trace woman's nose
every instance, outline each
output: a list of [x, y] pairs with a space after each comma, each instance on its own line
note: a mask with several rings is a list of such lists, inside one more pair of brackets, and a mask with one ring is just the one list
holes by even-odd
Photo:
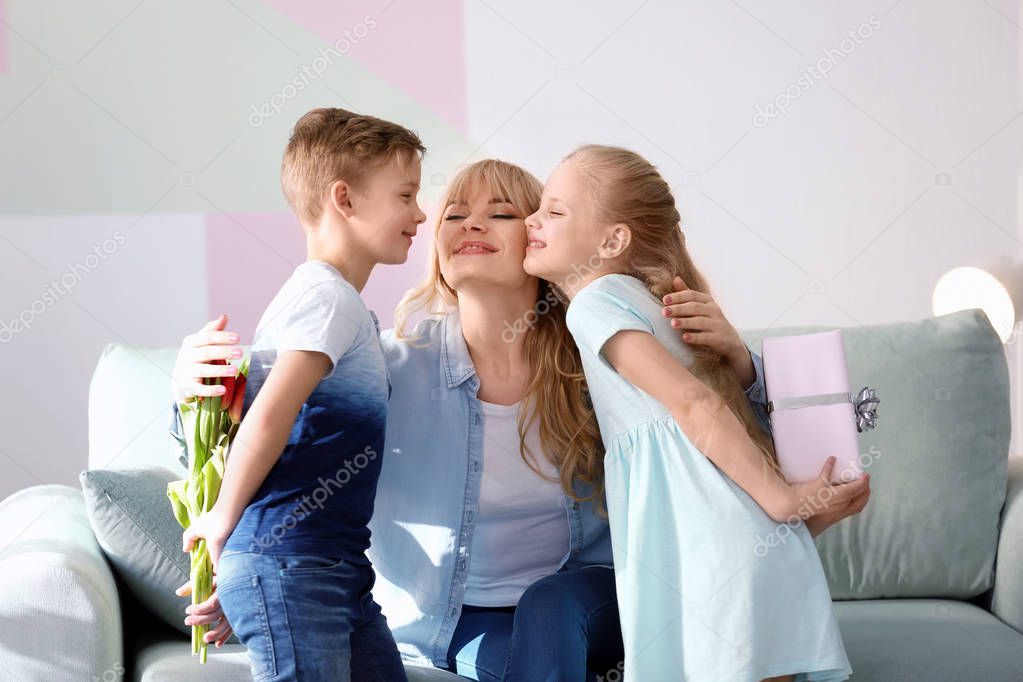
[[482, 221], [470, 215], [463, 223], [463, 229], [470, 231], [485, 232], [486, 228]]

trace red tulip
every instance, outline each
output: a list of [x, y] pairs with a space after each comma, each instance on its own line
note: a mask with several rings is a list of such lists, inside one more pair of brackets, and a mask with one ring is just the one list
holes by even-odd
[[240, 372], [237, 377], [229, 380], [233, 383], [234, 396], [230, 404], [228, 412], [231, 419], [236, 424], [241, 422], [247, 376]]
[[[246, 383], [248, 359], [246, 358], [238, 369], [235, 376], [205, 379], [207, 384], [220, 385], [224, 386], [225, 391], [220, 397], [220, 409], [228, 411], [228, 415], [234, 423], [240, 424]], [[209, 364], [216, 365], [229, 365], [227, 361], [219, 359], [210, 361]]]

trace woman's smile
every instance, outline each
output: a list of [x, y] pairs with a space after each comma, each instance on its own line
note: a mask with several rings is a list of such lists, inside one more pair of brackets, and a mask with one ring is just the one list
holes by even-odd
[[459, 243], [453, 251], [453, 255], [488, 255], [497, 252], [497, 248], [487, 242], [476, 240], [467, 240]]

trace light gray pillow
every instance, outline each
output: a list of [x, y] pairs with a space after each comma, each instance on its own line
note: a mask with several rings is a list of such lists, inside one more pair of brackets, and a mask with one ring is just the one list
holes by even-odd
[[137, 599], [161, 620], [184, 634], [190, 634], [190, 628], [184, 625], [185, 609], [191, 600], [174, 595], [174, 590], [189, 579], [189, 556], [181, 551], [181, 528], [174, 516], [166, 492], [168, 483], [181, 477], [179, 473], [160, 468], [139, 469], [95, 469], [82, 472], [80, 476], [88, 516], [97, 540], [112, 566]]

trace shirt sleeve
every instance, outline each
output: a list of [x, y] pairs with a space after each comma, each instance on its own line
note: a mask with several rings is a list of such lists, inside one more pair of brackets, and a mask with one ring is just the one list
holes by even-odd
[[654, 326], [646, 315], [629, 300], [628, 292], [616, 282], [603, 282], [607, 275], [579, 292], [571, 303], [569, 311], [569, 320], [570, 330], [578, 346], [598, 355], [607, 341], [620, 331], [634, 330], [654, 334]]
[[320, 282], [298, 295], [287, 311], [288, 316], [283, 325], [276, 345], [278, 353], [291, 350], [317, 351], [326, 354], [332, 364], [326, 375], [330, 375], [344, 353], [355, 344], [362, 327], [361, 320], [364, 307], [357, 293], [339, 284], [331, 282]]
[[746, 395], [763, 431], [769, 435], [773, 435], [769, 417], [766, 407], [767, 397], [762, 358], [747, 347], [755, 370], [755, 382], [745, 390]]

